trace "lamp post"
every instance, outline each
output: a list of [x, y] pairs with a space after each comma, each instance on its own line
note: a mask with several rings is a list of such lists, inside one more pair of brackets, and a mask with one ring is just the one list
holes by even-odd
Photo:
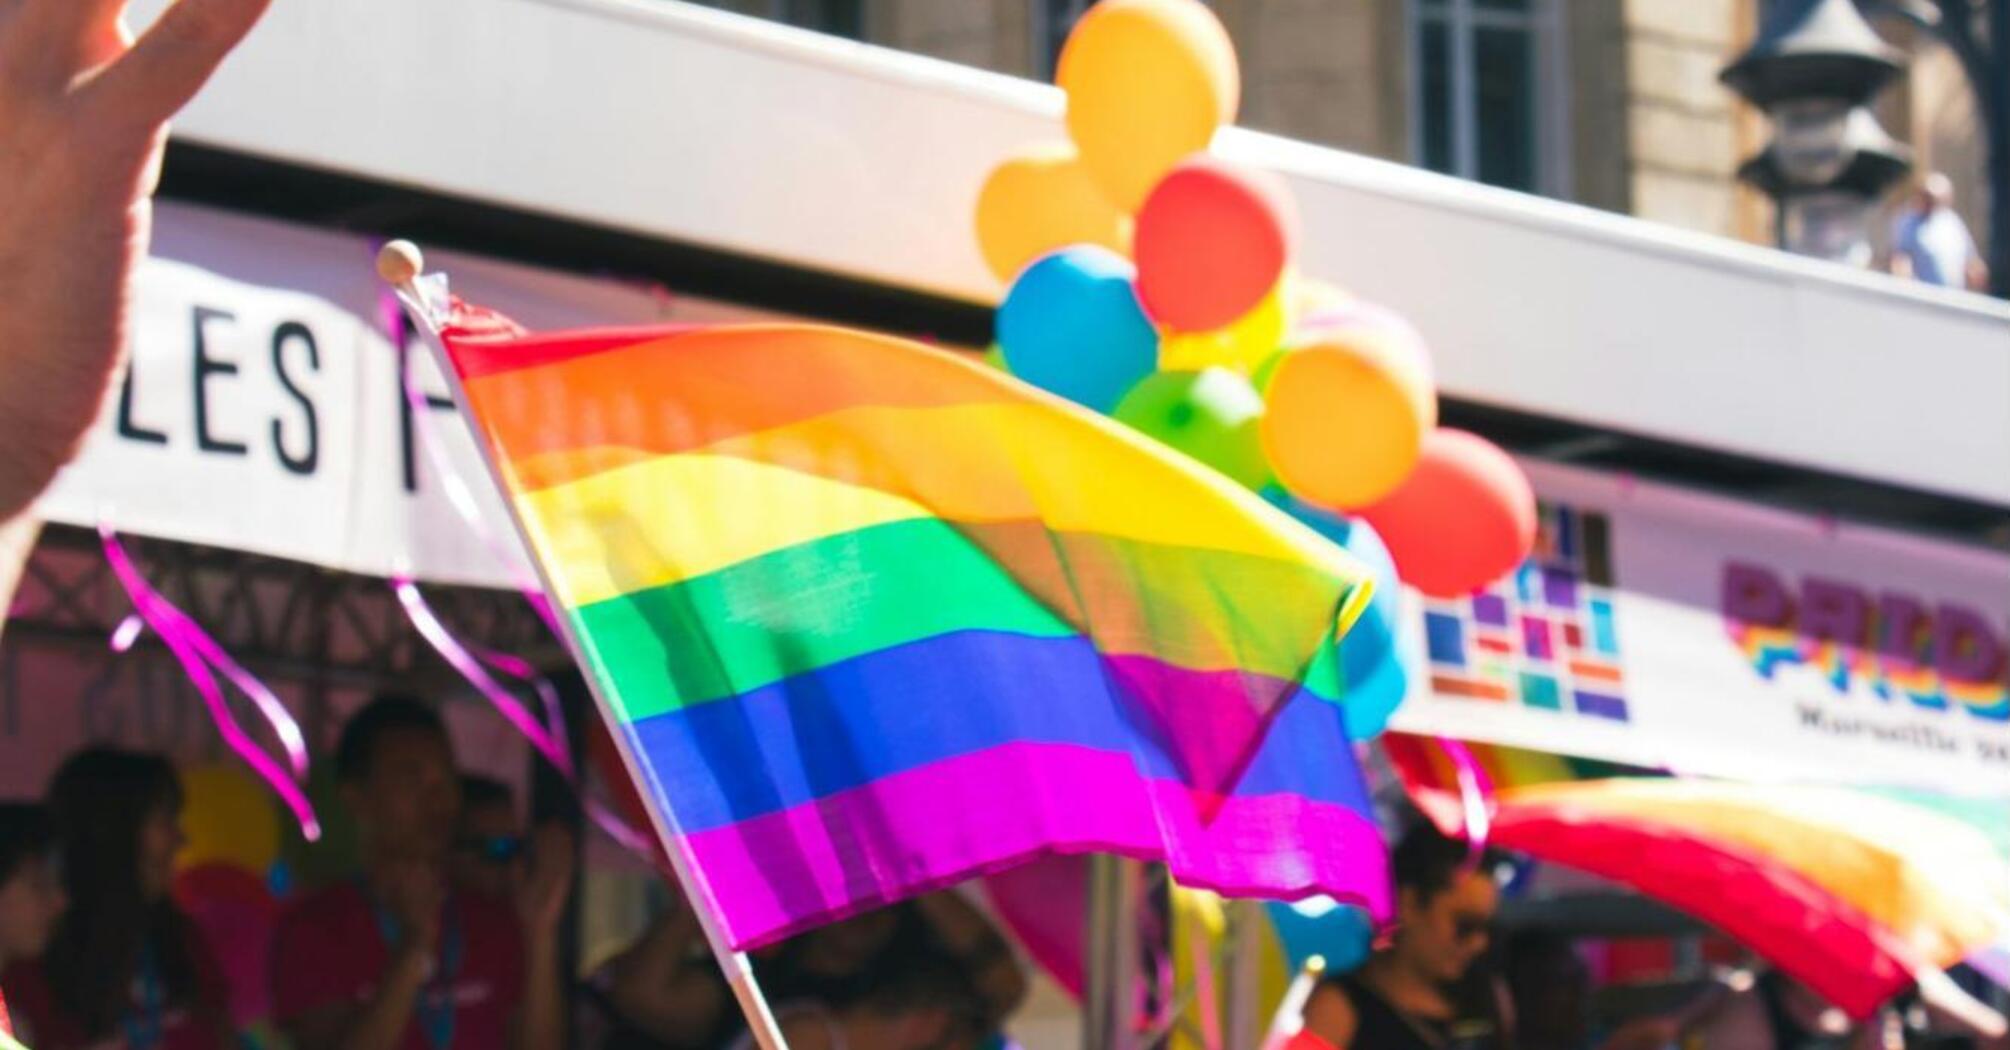
[[1901, 55], [1877, 35], [1851, 0], [1784, 0], [1749, 50], [1722, 71], [1722, 82], [1772, 118], [1774, 141], [1740, 169], [1739, 176], [1779, 202], [1779, 245], [1798, 253], [1865, 265], [1869, 262], [1868, 234], [1875, 203], [1910, 170], [1910, 152], [1881, 129], [1867, 105], [1901, 70]]

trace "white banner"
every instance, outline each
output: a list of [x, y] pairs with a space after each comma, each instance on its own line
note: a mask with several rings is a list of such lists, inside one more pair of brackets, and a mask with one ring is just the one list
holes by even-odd
[[[514, 536], [428, 354], [414, 346], [408, 360], [430, 407], [422, 421], [406, 410], [397, 379], [399, 356], [386, 332], [372, 244], [363, 238], [166, 203], [158, 208], [153, 252], [138, 278], [133, 365], [77, 463], [68, 468], [38, 509], [49, 520], [88, 527], [104, 519], [124, 531], [299, 560], [380, 577], [399, 569], [436, 582], [509, 586], [513, 572], [470, 535], [429, 470], [414, 427], [430, 428], [473, 490], [495, 534], [520, 559]], [[637, 287], [435, 252], [428, 265], [449, 272], [455, 291], [535, 328], [746, 318], [746, 313]]]
[[1416, 689], [1396, 719], [1397, 728], [1700, 774], [1841, 784], [1905, 785], [1976, 794], [2010, 794], [2010, 556], [1800, 515], [1609, 475], [1524, 462], [1544, 507], [1537, 554], [1521, 572], [1471, 600], [1425, 603], [1423, 629], [1431, 663], [1431, 689]]

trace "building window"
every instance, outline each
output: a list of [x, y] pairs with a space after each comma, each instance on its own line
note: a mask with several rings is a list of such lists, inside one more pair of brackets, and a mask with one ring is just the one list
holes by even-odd
[[1563, 197], [1569, 196], [1568, 79], [1559, 0], [1409, 0], [1412, 80], [1411, 101], [1412, 154], [1416, 162], [1431, 169], [1503, 187]]
[[770, 0], [770, 17], [794, 25], [857, 40], [864, 40], [864, 0]]
[[1075, 23], [1095, 0], [1028, 0], [1031, 7], [1031, 16], [1034, 74], [1043, 79], [1051, 80], [1056, 72], [1060, 52]]

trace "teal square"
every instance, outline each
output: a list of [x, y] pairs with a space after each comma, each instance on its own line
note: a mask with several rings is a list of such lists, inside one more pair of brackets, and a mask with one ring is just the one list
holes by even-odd
[[1561, 710], [1563, 705], [1561, 694], [1557, 680], [1551, 676], [1524, 672], [1520, 676], [1522, 701], [1527, 706], [1540, 709], [1553, 710]]

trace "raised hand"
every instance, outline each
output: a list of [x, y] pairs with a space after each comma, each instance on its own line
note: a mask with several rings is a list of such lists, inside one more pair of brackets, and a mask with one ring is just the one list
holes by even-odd
[[555, 932], [570, 893], [576, 864], [574, 839], [566, 829], [556, 824], [546, 824], [537, 828], [530, 837], [527, 849], [527, 863], [520, 873], [515, 896], [518, 911], [528, 937], [549, 936]]
[[131, 278], [149, 240], [151, 195], [170, 116], [189, 100], [262, 14], [270, 0], [178, 0], [136, 44], [123, 25], [124, 0], [0, 0], [0, 448], [0, 526], [22, 515], [59, 468], [71, 458], [117, 373], [128, 335]]

